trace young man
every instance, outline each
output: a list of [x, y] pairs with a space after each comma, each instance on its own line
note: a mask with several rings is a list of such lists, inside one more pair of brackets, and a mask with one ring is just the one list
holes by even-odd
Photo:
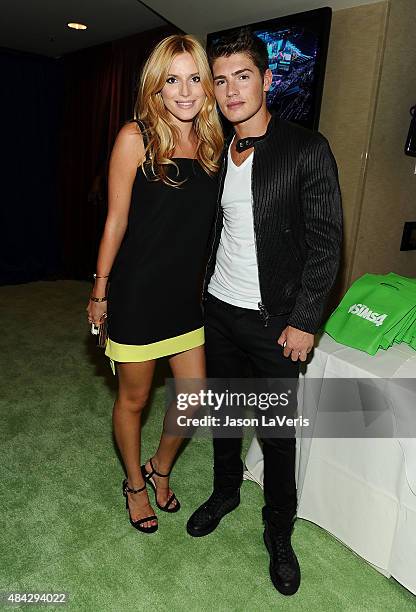
[[[210, 378], [241, 378], [249, 371], [254, 378], [298, 379], [299, 361], [305, 361], [313, 346], [314, 336], [322, 321], [326, 299], [336, 277], [341, 248], [342, 216], [336, 165], [328, 144], [322, 135], [288, 123], [269, 113], [266, 106], [266, 95], [272, 80], [266, 45], [248, 30], [244, 29], [215, 43], [209, 51], [217, 102], [222, 112], [234, 127], [234, 133], [228, 140], [221, 176], [217, 215], [204, 289], [206, 320], [205, 324], [207, 371]], [[290, 595], [296, 592], [300, 583], [300, 568], [291, 544], [291, 533], [297, 505], [295, 477], [295, 441], [293, 437], [263, 438], [265, 505], [263, 509], [264, 539], [270, 555], [270, 573], [273, 584], [283, 594]], [[237, 507], [240, 501], [239, 489], [242, 481], [241, 438], [226, 439], [214, 437], [214, 491], [210, 498], [194, 512], [187, 524], [187, 532], [193, 536], [207, 535], [215, 529], [223, 516]]]

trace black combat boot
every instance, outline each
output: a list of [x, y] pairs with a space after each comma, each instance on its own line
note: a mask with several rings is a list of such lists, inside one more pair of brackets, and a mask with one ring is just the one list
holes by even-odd
[[264, 534], [264, 541], [270, 556], [270, 561], [269, 570], [272, 583], [279, 592], [284, 595], [293, 595], [299, 588], [301, 575], [298, 561], [291, 544], [291, 535], [295, 516], [291, 513], [270, 510], [268, 507], [263, 507], [263, 519], [265, 527]]
[[190, 517], [186, 526], [188, 534], [194, 537], [204, 536], [214, 531], [223, 517], [237, 507], [240, 502], [240, 488], [227, 494], [219, 490], [215, 490], [207, 501], [198, 508]]

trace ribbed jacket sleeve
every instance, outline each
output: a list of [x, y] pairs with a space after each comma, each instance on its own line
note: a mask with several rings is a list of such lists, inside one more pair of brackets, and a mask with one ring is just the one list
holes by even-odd
[[342, 216], [341, 197], [338, 180], [337, 166], [327, 141], [321, 134], [316, 134], [304, 152], [300, 161], [301, 167], [301, 203], [304, 221], [306, 258], [301, 278], [301, 288], [297, 295], [294, 307], [288, 319], [289, 325], [310, 333], [316, 333], [322, 322], [326, 300], [334, 283], [339, 265], [342, 242]]

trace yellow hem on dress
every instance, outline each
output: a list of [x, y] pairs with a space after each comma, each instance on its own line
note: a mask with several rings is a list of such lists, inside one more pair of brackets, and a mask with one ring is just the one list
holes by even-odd
[[200, 328], [184, 334], [145, 345], [134, 345], [122, 344], [115, 342], [108, 338], [106, 345], [105, 354], [110, 359], [110, 363], [113, 373], [115, 373], [114, 361], [121, 362], [141, 362], [155, 359], [195, 348], [204, 344], [204, 327]]

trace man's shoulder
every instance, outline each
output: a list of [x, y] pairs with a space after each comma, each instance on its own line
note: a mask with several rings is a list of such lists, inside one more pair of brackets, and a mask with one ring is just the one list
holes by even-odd
[[275, 139], [282, 140], [287, 143], [292, 143], [297, 146], [304, 147], [316, 144], [327, 143], [327, 139], [318, 131], [314, 131], [310, 129], [275, 116], [274, 118], [272, 134]]

